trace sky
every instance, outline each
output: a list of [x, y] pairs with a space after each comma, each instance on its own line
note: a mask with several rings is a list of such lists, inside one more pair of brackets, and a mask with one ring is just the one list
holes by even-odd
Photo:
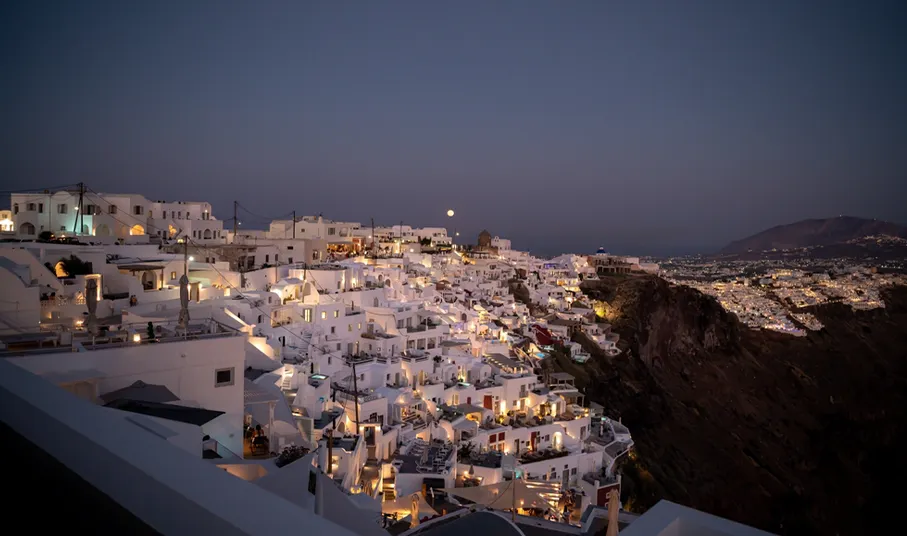
[[234, 199], [251, 212], [239, 214], [247, 227], [261, 226], [292, 211], [380, 225], [446, 226], [471, 242], [481, 229], [512, 239], [514, 247], [542, 254], [595, 251], [600, 245], [615, 253], [670, 254], [712, 250], [765, 228], [806, 218], [846, 214], [907, 223], [907, 3], [900, 1], [571, 0], [341, 1], [80, 1], [3, 2], [0, 8], [0, 103], [0, 191], [84, 182], [95, 191], [142, 193], [150, 199], [210, 201], [218, 218], [231, 218]]

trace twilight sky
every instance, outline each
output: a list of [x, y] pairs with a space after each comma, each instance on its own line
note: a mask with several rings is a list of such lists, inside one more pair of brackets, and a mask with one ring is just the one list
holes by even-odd
[[[603, 245], [614, 252], [646, 254], [708, 250], [776, 224], [843, 213], [907, 223], [907, 3], [901, 1], [572, 0], [334, 1], [80, 1], [4, 2], [0, 9], [1, 189], [38, 188], [84, 181], [94, 190], [141, 193], [152, 199], [209, 200], [218, 218], [231, 218], [234, 198], [259, 215], [308, 214], [382, 224], [445, 225], [472, 239], [482, 228], [513, 239], [514, 247], [540, 253], [587, 252]], [[248, 226], [265, 223], [259, 217], [241, 216]]]

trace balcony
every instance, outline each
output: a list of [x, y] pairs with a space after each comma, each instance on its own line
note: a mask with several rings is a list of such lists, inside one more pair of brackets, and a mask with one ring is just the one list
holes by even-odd
[[432, 330], [441, 326], [441, 324], [432, 323], [431, 321], [426, 323], [421, 323], [416, 326], [410, 326], [406, 328], [407, 333], [415, 333], [424, 332]]
[[[145, 344], [180, 342], [188, 340], [195, 340], [236, 336], [242, 333], [211, 319], [190, 324], [185, 332], [179, 327], [176, 320], [154, 323], [155, 335], [153, 339], [147, 336], [147, 323], [129, 324], [123, 325], [120, 331], [102, 331], [98, 336], [94, 337], [84, 330], [61, 333], [43, 334], [28, 334], [16, 335], [16, 341], [7, 342], [7, 349], [0, 352], [0, 356], [8, 356], [51, 353], [69, 353], [79, 350], [89, 351], [134, 346]], [[62, 335], [70, 335], [72, 339], [67, 341]]]
[[571, 452], [565, 449], [546, 448], [541, 450], [524, 452], [520, 456], [520, 462], [524, 464], [537, 462], [569, 456]]

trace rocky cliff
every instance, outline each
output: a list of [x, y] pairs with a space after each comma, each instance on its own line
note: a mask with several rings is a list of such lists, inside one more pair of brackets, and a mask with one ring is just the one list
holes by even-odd
[[632, 431], [636, 444], [635, 456], [624, 465], [624, 500], [640, 511], [665, 498], [781, 534], [860, 534], [881, 528], [884, 519], [896, 510], [897, 491], [907, 476], [907, 465], [900, 454], [907, 441], [907, 289], [898, 287], [885, 292], [886, 309], [858, 313], [839, 305], [821, 307], [814, 311], [827, 328], [802, 338], [748, 329], [711, 298], [689, 288], [673, 286], [656, 277], [630, 277], [587, 282], [583, 291], [608, 303], [608, 320], [620, 336], [624, 355], [610, 360], [599, 353], [588, 365], [576, 365], [561, 355], [555, 356], [553, 367], [575, 374], [589, 399], [603, 404], [609, 414], [621, 417]]

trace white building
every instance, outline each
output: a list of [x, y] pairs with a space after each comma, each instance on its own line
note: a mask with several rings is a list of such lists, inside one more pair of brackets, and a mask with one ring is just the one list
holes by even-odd
[[46, 231], [55, 235], [88, 236], [99, 238], [122, 239], [128, 242], [141, 242], [151, 236], [168, 239], [183, 235], [207, 244], [225, 241], [222, 222], [213, 217], [210, 204], [203, 202], [177, 202], [151, 201], [139, 194], [97, 194], [91, 191], [85, 192], [81, 199], [78, 191], [47, 192], [41, 193], [11, 193], [12, 216], [17, 235], [24, 238], [34, 238]]

